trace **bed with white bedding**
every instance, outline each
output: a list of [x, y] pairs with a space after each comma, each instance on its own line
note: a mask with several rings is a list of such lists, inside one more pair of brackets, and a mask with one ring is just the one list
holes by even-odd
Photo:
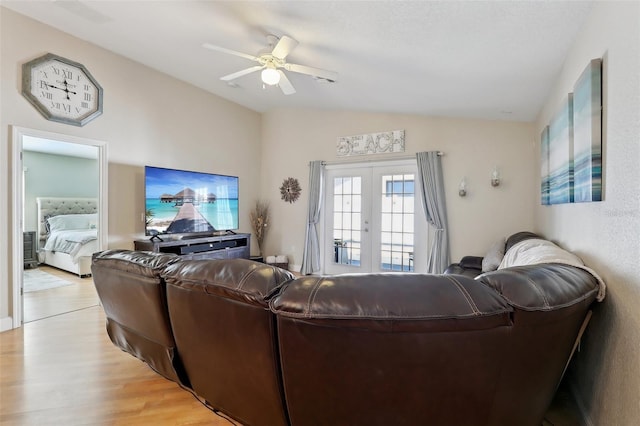
[[86, 276], [91, 274], [91, 255], [98, 250], [98, 240], [97, 236], [98, 228], [97, 199], [93, 198], [79, 198], [37, 197], [38, 213], [38, 233], [37, 237], [40, 261], [45, 264], [74, 273], [80, 276]]

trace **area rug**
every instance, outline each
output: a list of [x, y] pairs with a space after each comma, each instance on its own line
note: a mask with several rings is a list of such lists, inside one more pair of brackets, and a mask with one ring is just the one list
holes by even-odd
[[57, 277], [37, 269], [25, 269], [23, 275], [23, 290], [25, 293], [51, 289], [64, 286], [72, 285], [73, 283]]

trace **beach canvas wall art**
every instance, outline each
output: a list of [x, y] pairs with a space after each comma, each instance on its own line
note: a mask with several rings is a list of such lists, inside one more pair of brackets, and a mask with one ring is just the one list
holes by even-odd
[[563, 102], [561, 107], [542, 132], [540, 137], [541, 151], [540, 163], [541, 183], [541, 205], [603, 201], [603, 166], [602, 162], [603, 142], [603, 62], [601, 57], [590, 61], [575, 83], [573, 93], [569, 93]]
[[541, 135], [541, 205], [550, 205], [550, 184], [549, 161], [549, 126], [546, 126]]
[[569, 203], [573, 201], [573, 166], [572, 162], [573, 144], [573, 127], [572, 94], [569, 94], [558, 111], [549, 124], [549, 204], [556, 204]]
[[573, 103], [574, 145], [573, 152], [574, 182], [574, 202], [589, 202], [602, 200], [602, 59], [593, 59], [580, 76], [574, 88]]

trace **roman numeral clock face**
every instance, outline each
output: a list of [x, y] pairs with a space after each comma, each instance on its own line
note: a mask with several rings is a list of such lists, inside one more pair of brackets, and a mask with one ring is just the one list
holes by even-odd
[[78, 126], [82, 126], [102, 114], [102, 106], [103, 90], [97, 82], [83, 65], [52, 54], [47, 54], [23, 65], [23, 82], [22, 93], [44, 117], [49, 120]]

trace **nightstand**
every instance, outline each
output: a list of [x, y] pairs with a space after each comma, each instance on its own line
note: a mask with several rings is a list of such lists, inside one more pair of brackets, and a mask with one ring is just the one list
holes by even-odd
[[37, 253], [37, 245], [35, 239], [35, 231], [23, 232], [23, 248], [24, 252], [23, 261], [24, 268], [32, 268], [38, 266]]

